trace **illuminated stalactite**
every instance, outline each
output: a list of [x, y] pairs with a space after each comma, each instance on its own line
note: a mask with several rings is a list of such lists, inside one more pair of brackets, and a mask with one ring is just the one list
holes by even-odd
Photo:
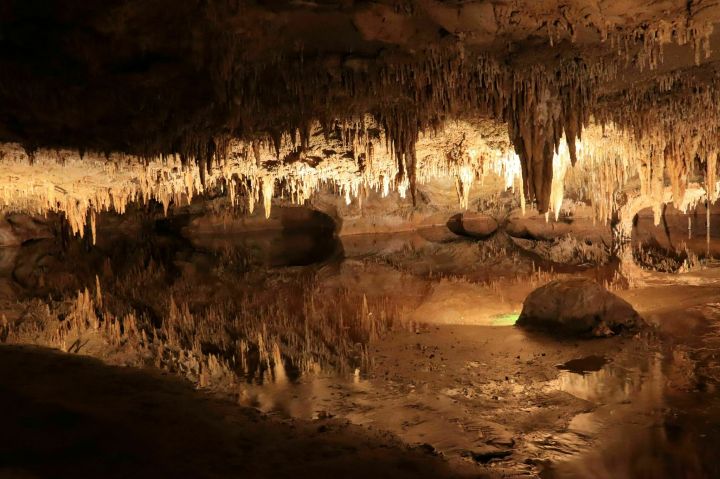
[[[63, 212], [73, 234], [84, 235], [87, 222], [92, 227], [95, 213], [110, 210], [122, 213], [129, 202], [154, 200], [161, 203], [166, 214], [172, 205], [184, 205], [210, 188], [218, 188], [228, 194], [232, 205], [243, 205], [251, 214], [259, 202], [263, 203], [265, 216], [269, 218], [274, 195], [281, 195], [293, 204], [305, 204], [319, 188], [329, 187], [349, 202], [371, 189], [385, 196], [396, 190], [403, 198], [410, 187], [408, 176], [397, 182], [399, 167], [393, 151], [388, 151], [382, 134], [371, 142], [349, 141], [372, 153], [361, 163], [354, 159], [357, 149], [344, 143], [351, 138], [324, 140], [320, 134], [301, 152], [297, 151], [288, 135], [280, 138], [280, 160], [275, 145], [239, 142], [229, 144], [225, 159], [208, 170], [193, 163], [184, 163], [177, 155], [147, 160], [145, 166], [138, 159], [121, 155], [100, 156], [69, 151], [38, 150], [35, 154], [32, 163], [24, 150], [17, 145], [2, 145], [5, 181], [0, 181], [0, 203], [7, 210], [21, 210], [41, 214], [50, 211]], [[479, 133], [477, 128], [465, 123], [454, 123], [436, 134], [422, 135], [418, 142], [419, 153], [417, 181], [424, 183], [434, 178], [448, 178], [463, 177], [468, 191], [479, 172], [487, 170], [509, 175], [508, 183], [513, 183], [518, 168], [504, 170], [501, 158], [508, 147], [503, 133], [496, 134], [492, 148]], [[472, 158], [464, 148], [462, 165], [449, 160], [445, 152], [458, 143], [461, 137], [473, 152]], [[322, 129], [316, 124], [313, 131], [318, 132]]]
[[[320, 124], [310, 128], [316, 133], [300, 152], [289, 136], [282, 136], [277, 144], [233, 142], [228, 146], [225, 160], [202, 172], [201, 166], [184, 163], [176, 156], [153, 159], [142, 166], [136, 159], [121, 155], [99, 157], [87, 154], [81, 159], [77, 152], [38, 150], [31, 164], [26, 153], [16, 145], [4, 145], [2, 164], [7, 180], [0, 182], [0, 200], [6, 209], [42, 213], [56, 211], [64, 214], [73, 233], [84, 236], [87, 224], [95, 237], [95, 214], [110, 209], [122, 213], [129, 202], [157, 200], [167, 213], [171, 205], [184, 205], [211, 187], [226, 192], [232, 205], [241, 206], [251, 214], [262, 200], [265, 216], [269, 217], [274, 196], [278, 195], [295, 204], [305, 204], [320, 188], [330, 188], [349, 203], [372, 190], [385, 197], [394, 190], [403, 198], [411, 186], [407, 176], [398, 182], [400, 167], [383, 134], [363, 141], [348, 133], [339, 138], [322, 138]], [[548, 209], [557, 221], [565, 196], [590, 200], [599, 221], [606, 221], [624, 206], [617, 203], [617, 194], [626, 191], [629, 179], [638, 177], [640, 188], [633, 195], [635, 203], [654, 208], [657, 222], [662, 205], [670, 201], [683, 210], [698, 201], [697, 187], [688, 198], [689, 173], [686, 169], [672, 170], [678, 164], [672, 154], [655, 155], [647, 140], [639, 142], [622, 129], [612, 125], [591, 125], [584, 130], [583, 140], [575, 142], [575, 166], [570, 144], [561, 136], [551, 158], [551, 181], [547, 193]], [[416, 181], [421, 185], [439, 177], [455, 181], [459, 208], [468, 209], [473, 184], [491, 175], [501, 178], [500, 184], [519, 193], [523, 209], [525, 196], [517, 186], [521, 184], [522, 160], [511, 148], [501, 124], [490, 122], [475, 124], [451, 122], [435, 133], [418, 135]], [[716, 157], [711, 155], [705, 170], [710, 199], [717, 195]], [[365, 156], [358, 162], [358, 147]], [[369, 122], [363, 129], [373, 129]], [[489, 137], [483, 131], [494, 131]]]
[[[565, 195], [590, 199], [599, 220], [606, 221], [620, 208], [615, 195], [624, 190], [630, 177], [639, 177], [640, 195], [652, 205], [658, 222], [660, 208], [667, 200], [666, 181], [673, 189], [669, 201], [683, 206], [688, 183], [700, 173], [707, 176], [708, 197], [715, 198], [720, 114], [718, 84], [675, 72], [619, 93], [602, 94], [599, 86], [616, 78], [619, 61], [603, 58], [588, 62], [575, 57], [552, 67], [536, 66], [526, 69], [510, 67], [486, 55], [468, 55], [459, 48], [429, 50], [426, 62], [387, 64], [378, 71], [371, 69], [342, 70], [339, 84], [306, 64], [302, 89], [296, 82], [294, 65], [287, 68], [285, 104], [308, 102], [306, 96], [326, 90], [328, 114], [320, 120], [318, 111], [300, 111], [268, 132], [255, 131], [249, 141], [231, 140], [229, 136], [191, 136], [180, 142], [177, 154], [142, 157], [114, 154], [103, 156], [66, 151], [37, 150], [33, 162], [47, 177], [29, 165], [29, 156], [15, 145], [5, 145], [3, 164], [9, 180], [0, 186], [5, 208], [64, 212], [72, 232], [83, 235], [88, 221], [93, 231], [94, 215], [107, 209], [122, 212], [130, 201], [159, 200], [166, 212], [171, 204], [185, 204], [211, 187], [227, 192], [233, 205], [243, 205], [251, 214], [261, 200], [268, 217], [276, 194], [302, 205], [319, 189], [329, 187], [350, 202], [371, 190], [386, 196], [393, 190], [416, 199], [416, 188], [434, 178], [447, 178], [456, 181], [459, 207], [468, 208], [473, 184], [491, 173], [504, 178], [505, 188], [517, 188], [524, 209], [527, 200], [541, 212], [551, 211], [557, 219]], [[348, 103], [346, 116], [330, 120], [340, 98], [346, 98], [377, 98], [375, 105]], [[711, 30], [699, 27], [678, 37], [687, 42], [703, 38]], [[256, 90], [235, 79], [240, 105]], [[260, 100], [243, 112], [238, 124], [250, 124], [244, 115], [262, 116]], [[662, 32], [644, 44], [651, 50], [671, 38]], [[662, 56], [661, 49], [650, 55], [647, 67], [655, 67]], [[454, 116], [476, 120], [450, 121]], [[707, 165], [698, 173], [696, 163]], [[268, 80], [260, 72], [255, 80]]]
[[[664, 93], [685, 82], [672, 72], [659, 78], [656, 90], [639, 88], [619, 92], [618, 102], [598, 100], [602, 84], [621, 79], [625, 69], [654, 70], [663, 63], [666, 44], [687, 45], [697, 64], [710, 57], [710, 36], [720, 15], [717, 6], [709, 2], [651, 3], [648, 16], [608, 14], [592, 2], [551, 2], [495, 3], [485, 13], [482, 28], [468, 24], [462, 15], [478, 7], [472, 2], [408, 2], [410, 11], [389, 13], [409, 28], [407, 32], [386, 31], [371, 20], [376, 7], [383, 13], [387, 6], [352, 2], [338, 9], [306, 5], [276, 13], [261, 5], [245, 5], [241, 12], [226, 2], [207, 1], [202, 8], [179, 7], [176, 15], [193, 19], [186, 24], [192, 42], [178, 40], [173, 30], [156, 29], [148, 46], [122, 37], [132, 47], [165, 49], [169, 30], [173, 56], [188, 56], [189, 69], [207, 78], [206, 95], [197, 111], [178, 116], [183, 104], [156, 102], [165, 95], [144, 88], [154, 79], [140, 77], [138, 90], [147, 94], [161, 121], [157, 128], [116, 131], [118, 138], [93, 138], [93, 132], [77, 132], [69, 140], [66, 131], [72, 129], [61, 113], [51, 143], [104, 151], [131, 151], [139, 161], [178, 155], [183, 166], [195, 163], [201, 187], [231, 153], [230, 138], [247, 141], [243, 154], [262, 168], [259, 149], [272, 149], [279, 162], [314, 160], [306, 153], [320, 123], [323, 135], [341, 129], [346, 147], [361, 169], [372, 166], [378, 147], [387, 150], [396, 162], [391, 178], [383, 176], [383, 191], [391, 187], [414, 197], [417, 185], [422, 182], [421, 137], [452, 119], [491, 119], [508, 123], [513, 145], [522, 166], [525, 195], [542, 213], [550, 207], [554, 157], [564, 135], [572, 165], [577, 162], [576, 140], [581, 140], [592, 115], [597, 125], [613, 125], [633, 132], [642, 151], [653, 141], [652, 155], [668, 155], [667, 160], [648, 159], [668, 172], [675, 189], [675, 200], [680, 202], [685, 176], [693, 174], [693, 143], [698, 145], [697, 156], [706, 161], [713, 143], [714, 131], [662, 144], [653, 140], [683, 131], [668, 123], [658, 137], [650, 124], [667, 115], [649, 108], [639, 113], [640, 106], [655, 106]], [[291, 17], [308, 9], [330, 21], [339, 16], [354, 26], [357, 45], [328, 50], [323, 42], [307, 49], [302, 40], [303, 31], [291, 28]], [[10, 100], [34, 102], [37, 84], [7, 81]], [[234, 194], [249, 189], [256, 202], [266, 181], [226, 186]], [[183, 80], [182, 72], [196, 84], [198, 77], [168, 67], [171, 79], [161, 78], [163, 88]], [[538, 43], [549, 46], [548, 61], [533, 61], [526, 57]], [[368, 181], [341, 182], [344, 196], [353, 197]], [[87, 52], [87, 70], [112, 52]], [[717, 104], [713, 88], [698, 93], [705, 105]], [[460, 177], [462, 202], [471, 186], [467, 170]], [[18, 137], [33, 149], [45, 139]], [[280, 33], [269, 27], [273, 19], [285, 18]], [[57, 98], [70, 114], [83, 109]], [[683, 118], [684, 107], [674, 108], [669, 118]], [[89, 9], [89, 23], [103, 10]], [[118, 104], [108, 97], [108, 116]], [[289, 137], [294, 149], [282, 153]], [[423, 21], [436, 22], [430, 33]], [[282, 37], [283, 33], [293, 36], [294, 42]], [[310, 192], [293, 191], [305, 198]], [[366, 117], [376, 123], [370, 129]], [[67, 25], [57, 25], [60, 33]]]

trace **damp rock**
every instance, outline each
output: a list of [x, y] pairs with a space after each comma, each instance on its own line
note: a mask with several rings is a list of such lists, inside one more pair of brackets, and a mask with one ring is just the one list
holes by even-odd
[[573, 359], [562, 364], [555, 366], [562, 371], [567, 371], [578, 374], [587, 374], [587, 373], [600, 371], [609, 361], [608, 359], [603, 356], [592, 355], [582, 358]]
[[7, 215], [0, 220], [0, 246], [18, 246], [30, 240], [51, 238], [53, 236], [50, 228], [44, 219], [17, 213]]
[[539, 241], [510, 237], [512, 242], [521, 249], [535, 254], [545, 260], [557, 263], [570, 265], [605, 264], [610, 260], [610, 248], [603, 243], [593, 243], [580, 240], [568, 234], [568, 235], [549, 241]]
[[475, 449], [463, 451], [461, 454], [462, 457], [470, 458], [476, 462], [483, 464], [489, 463], [490, 461], [503, 459], [511, 455], [512, 455], [512, 450], [498, 448], [490, 445], [485, 445]]
[[533, 291], [525, 300], [521, 314], [516, 324], [521, 328], [543, 330], [559, 335], [583, 337], [604, 337], [622, 333], [637, 331], [646, 323], [628, 302], [608, 291], [603, 286], [591, 280], [582, 278], [577, 279], [553, 281]]
[[428, 443], [421, 443], [415, 447], [415, 449], [429, 455], [433, 455], [434, 456], [439, 455], [439, 453], [435, 448], [435, 447]]
[[505, 231], [513, 238], [520, 238], [528, 240], [552, 241], [570, 235], [577, 240], [597, 244], [611, 244], [611, 231], [609, 225], [597, 220], [594, 212], [590, 207], [573, 205], [570, 211], [571, 215], [562, 217], [558, 220], [548, 217], [533, 210], [524, 214], [519, 209], [510, 213], [504, 226]]
[[482, 239], [490, 236], [496, 232], [498, 228], [498, 222], [491, 216], [478, 213], [469, 213], [460, 213], [453, 216], [447, 221], [447, 227], [455, 234], [463, 236], [468, 236]]

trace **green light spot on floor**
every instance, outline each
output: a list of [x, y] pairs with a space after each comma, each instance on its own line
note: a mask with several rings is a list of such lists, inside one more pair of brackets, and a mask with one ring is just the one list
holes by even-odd
[[491, 318], [491, 326], [511, 326], [515, 324], [519, 317], [519, 313], [512, 313], [506, 314], [497, 315]]

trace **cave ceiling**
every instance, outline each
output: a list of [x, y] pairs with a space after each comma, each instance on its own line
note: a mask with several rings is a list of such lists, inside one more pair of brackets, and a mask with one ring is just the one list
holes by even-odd
[[[522, 200], [534, 204], [540, 212], [556, 209], [558, 175], [587, 173], [584, 189], [604, 218], [621, 207], [615, 197], [632, 176], [639, 181], [638, 196], [654, 205], [685, 202], [685, 193], [699, 184], [709, 199], [715, 200], [719, 124], [718, 79], [720, 2], [697, 0], [608, 0], [382, 1], [104, 0], [5, 0], [0, 9], [0, 154], [11, 180], [1, 183], [0, 192], [5, 205], [59, 210], [83, 219], [89, 209], [121, 209], [133, 199], [191, 197], [213, 183], [250, 202], [265, 201], [280, 187], [301, 203], [323, 182], [332, 181], [346, 197], [367, 187], [398, 190], [415, 200], [416, 185], [434, 174], [457, 178], [460, 201], [472, 180], [492, 170], [507, 178], [507, 187], [522, 179]], [[54, 164], [73, 165], [84, 174], [56, 173]], [[37, 174], [37, 169], [55, 175], [52, 181]]]

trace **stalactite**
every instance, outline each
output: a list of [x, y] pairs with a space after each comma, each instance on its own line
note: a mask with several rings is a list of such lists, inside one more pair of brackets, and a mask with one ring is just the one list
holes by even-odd
[[263, 197], [265, 218], [269, 218], [271, 213], [272, 200], [274, 192], [275, 179], [271, 177], [266, 177], [262, 179], [262, 193]]
[[560, 133], [555, 130], [559, 117], [559, 112], [555, 98], [551, 98], [551, 94], [547, 85], [541, 84], [540, 86], [530, 85], [517, 90], [517, 99], [513, 100], [514, 110], [508, 117], [509, 133], [517, 154], [521, 159], [523, 178], [527, 189], [528, 200], [536, 202], [538, 211], [544, 213], [548, 209], [550, 198], [550, 189], [552, 181], [552, 163], [553, 155]]
[[705, 173], [706, 183], [706, 188], [708, 200], [712, 203], [718, 200], [717, 175], [717, 164], [718, 154], [713, 151], [708, 154], [706, 161], [706, 169]]
[[[716, 170], [720, 119], [719, 82], [703, 83], [676, 72], [663, 75], [654, 82], [602, 97], [597, 86], [615, 78], [625, 58], [643, 68], [656, 68], [663, 58], [663, 46], [670, 42], [693, 45], [696, 55], [708, 55], [712, 25], [698, 22], [690, 13], [680, 21], [642, 25], [622, 30], [590, 20], [620, 53], [592, 59], [562, 58], [553, 64], [529, 67], [515, 66], [486, 54], [475, 54], [459, 46], [433, 47], [377, 64], [353, 58], [340, 61], [330, 72], [327, 58], [292, 57], [281, 54], [255, 63], [248, 69], [232, 68], [233, 58], [223, 57], [218, 79], [233, 108], [233, 139], [228, 135], [211, 135], [204, 129], [180, 135], [158, 155], [110, 155], [107, 160], [92, 152], [78, 156], [77, 152], [52, 153], [38, 149], [31, 157], [16, 146], [5, 146], [4, 169], [18, 173], [0, 185], [0, 197], [4, 207], [63, 212], [73, 233], [83, 235], [87, 220], [95, 237], [95, 214], [109, 210], [123, 212], [128, 202], [158, 200], [167, 214], [171, 204], [184, 204], [211, 188], [226, 189], [233, 205], [243, 200], [251, 214], [262, 196], [265, 215], [269, 217], [275, 193], [298, 205], [306, 202], [319, 188], [331, 188], [350, 202], [364, 191], [376, 191], [385, 197], [395, 190], [403, 198], [408, 190], [415, 204], [417, 186], [437, 177], [456, 179], [459, 206], [467, 209], [473, 182], [491, 173], [504, 177], [506, 189], [515, 186], [520, 175], [523, 183], [517, 188], [523, 209], [527, 201], [534, 202], [540, 212], [552, 211], [556, 218], [567, 192], [579, 192], [591, 199], [599, 219], [609, 219], [618, 208], [614, 195], [634, 173], [640, 177], [641, 194], [653, 200], [656, 212], [666, 199], [665, 181], [669, 178], [674, 203], [683, 204], [696, 159], [706, 162], [707, 196], [716, 199]], [[507, 123], [503, 142], [462, 138], [453, 133], [452, 117], [467, 122]], [[550, 41], [573, 40], [579, 25], [564, 16], [562, 21], [544, 23]], [[61, 156], [66, 168], [85, 171], [88, 180], [63, 178], [64, 170], [57, 166]], [[443, 138], [452, 138], [454, 144], [443, 144]]]

